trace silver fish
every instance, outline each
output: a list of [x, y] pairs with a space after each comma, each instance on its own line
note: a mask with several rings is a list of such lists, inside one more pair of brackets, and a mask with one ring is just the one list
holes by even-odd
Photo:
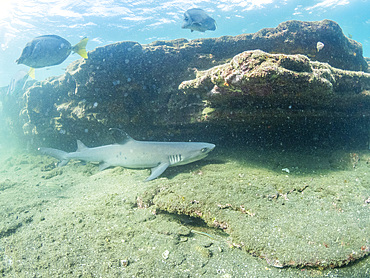
[[317, 52], [318, 52], [323, 49], [325, 45], [323, 45], [325, 44], [319, 41], [318, 43], [317, 41], [316, 49], [317, 47]]
[[21, 57], [15, 62], [18, 64], [23, 64], [28, 66], [32, 68], [41, 68], [60, 64], [73, 52], [77, 53], [84, 58], [88, 58], [86, 50], [87, 38], [82, 39], [79, 43], [73, 46], [65, 39], [56, 35], [43, 35], [35, 38], [26, 45], [22, 52]]
[[185, 29], [190, 29], [192, 33], [194, 31], [204, 32], [208, 30], [212, 31], [216, 30], [216, 24], [215, 20], [208, 15], [206, 13], [204, 10], [197, 8], [187, 10], [184, 14], [184, 18], [182, 28]]
[[145, 181], [153, 180], [163, 173], [169, 167], [187, 164], [201, 159], [207, 156], [214, 148], [214, 144], [198, 142], [167, 142], [139, 141], [135, 140], [128, 136], [123, 144], [114, 144], [91, 148], [86, 147], [81, 141], [77, 140], [77, 151], [69, 153], [61, 150], [50, 148], [38, 148], [42, 153], [56, 158], [60, 160], [59, 167], [67, 164], [70, 159], [74, 159], [93, 162], [100, 162], [100, 171], [112, 166], [120, 166], [128, 168], [151, 168], [151, 174]]

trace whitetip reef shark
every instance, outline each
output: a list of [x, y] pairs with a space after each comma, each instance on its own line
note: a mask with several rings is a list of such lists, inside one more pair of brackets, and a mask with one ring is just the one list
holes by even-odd
[[139, 169], [147, 168], [151, 168], [151, 175], [145, 181], [153, 180], [159, 176], [169, 167], [187, 164], [204, 158], [215, 148], [214, 144], [199, 142], [166, 142], [144, 141], [137, 141], [126, 135], [127, 139], [121, 144], [113, 144], [90, 148], [86, 147], [81, 141], [77, 140], [77, 151], [69, 153], [61, 150], [50, 148], [38, 148], [41, 153], [60, 159], [58, 166], [63, 166], [67, 164], [69, 160], [74, 159], [91, 162], [100, 162], [99, 169], [102, 170], [112, 166], [121, 166], [127, 168]]

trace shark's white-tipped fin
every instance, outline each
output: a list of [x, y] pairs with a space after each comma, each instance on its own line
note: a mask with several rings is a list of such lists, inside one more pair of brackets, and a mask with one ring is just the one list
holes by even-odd
[[128, 142], [129, 141], [136, 141], [124, 131], [118, 128], [109, 128], [109, 131], [119, 131], [122, 137], [123, 135], [124, 139], [122, 140], [121, 140], [120, 144], [122, 145]]
[[69, 160], [67, 157], [68, 153], [61, 150], [50, 148], [42, 148], [42, 147], [38, 149], [42, 154], [45, 154], [51, 156], [60, 160], [60, 161], [58, 164], [59, 167], [63, 166], [67, 164]]
[[162, 162], [157, 166], [151, 169], [151, 175], [144, 181], [149, 181], [154, 179], [158, 177], [160, 175], [169, 167], [169, 163], [167, 162]]
[[83, 150], [89, 148], [83, 144], [80, 140], [77, 140], [77, 148], [76, 152], [79, 152]]
[[110, 167], [111, 165], [110, 164], [105, 162], [101, 162], [99, 165], [99, 170], [102, 171]]
[[70, 160], [65, 159], [63, 160], [62, 160], [56, 165], [59, 167], [65, 166], [69, 161]]

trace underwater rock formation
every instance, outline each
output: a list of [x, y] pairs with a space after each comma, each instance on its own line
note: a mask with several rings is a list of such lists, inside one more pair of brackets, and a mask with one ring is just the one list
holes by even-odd
[[[361, 71], [367, 71], [367, 64], [364, 60], [362, 53], [362, 48], [361, 44], [345, 36], [340, 27], [336, 22], [329, 20], [325, 20], [314, 22], [305, 22], [293, 20], [279, 24], [277, 28], [266, 28], [259, 31], [253, 35], [253, 40], [264, 46], [258, 49], [271, 53], [298, 54], [303, 54], [307, 56], [312, 60], [329, 63], [331, 66], [342, 69]], [[324, 48], [319, 51], [315, 48], [318, 42], [324, 43]]]
[[[23, 98], [17, 101], [20, 116], [12, 119], [19, 134], [24, 134], [38, 145], [42, 142], [57, 145], [72, 143], [71, 149], [75, 148], [75, 139], [79, 138], [88, 144], [112, 142], [112, 136], [106, 132], [111, 127], [121, 128], [135, 136], [148, 138], [165, 133], [171, 129], [173, 134], [180, 134], [187, 127], [197, 124], [212, 123], [221, 124], [225, 121], [246, 124], [258, 124], [267, 118], [278, 121], [287, 116], [304, 117], [323, 112], [326, 117], [331, 110], [335, 112], [339, 109], [354, 111], [357, 117], [368, 104], [368, 96], [361, 95], [361, 90], [368, 90], [367, 74], [336, 70], [325, 63], [310, 62], [314, 60], [327, 62], [331, 65], [349, 70], [365, 70], [367, 65], [362, 55], [362, 49], [360, 44], [344, 36], [338, 24], [328, 19], [318, 22], [287, 21], [275, 28], [268, 28], [255, 33], [209, 39], [158, 41], [144, 46], [134, 42], [121, 42], [97, 48], [89, 53], [89, 59], [76, 61], [69, 66], [65, 74], [59, 77], [53, 77], [35, 84], [27, 90]], [[322, 41], [326, 46], [318, 53], [316, 47], [317, 41]], [[279, 55], [272, 55], [259, 51], [243, 51], [257, 49], [274, 53], [286, 53]], [[216, 72], [223, 69], [232, 71], [218, 76]], [[194, 78], [197, 72], [197, 81], [183, 82]], [[333, 96], [340, 100], [333, 106]], [[232, 66], [228, 63], [233, 57]], [[362, 106], [357, 110], [359, 101]], [[205, 74], [199, 70], [208, 70]]]
[[274, 123], [281, 121], [285, 121], [287, 117], [324, 117], [333, 116], [345, 118], [349, 116], [353, 119], [357, 117], [369, 117], [370, 101], [368, 93], [370, 86], [370, 73], [347, 71], [334, 68], [325, 63], [311, 62], [305, 55], [270, 54], [256, 49], [255, 51], [247, 51], [235, 56], [230, 62], [207, 70], [198, 72], [196, 79], [183, 82], [178, 88], [188, 94], [195, 94], [206, 103], [201, 115], [198, 113], [198, 120], [203, 121], [222, 123], [232, 122], [245, 123], [253, 121], [267, 121]]
[[[232, 161], [224, 165], [222, 171], [216, 163], [203, 166], [201, 170], [194, 168], [191, 179], [185, 175], [181, 178], [179, 174], [176, 180], [158, 181], [137, 198], [138, 207], [151, 209], [157, 213], [165, 212], [182, 215], [188, 215], [195, 219], [201, 219], [209, 226], [225, 231], [230, 237], [230, 247], [239, 248], [255, 256], [265, 259], [269, 265], [280, 268], [285, 267], [308, 267], [329, 268], [345, 266], [370, 254], [369, 237], [368, 204], [364, 205], [365, 198], [356, 196], [368, 196], [368, 186], [353, 179], [348, 184], [344, 182], [350, 171], [326, 175], [295, 175], [291, 173], [286, 175], [260, 168], [256, 173], [249, 157], [257, 156], [260, 151], [248, 151], [249, 158], [241, 166]], [[364, 155], [361, 160], [368, 161], [370, 155]], [[359, 167], [368, 168], [365, 161]], [[240, 162], [242, 152], [236, 154]], [[245, 170], [245, 164], [249, 165], [249, 169]]]

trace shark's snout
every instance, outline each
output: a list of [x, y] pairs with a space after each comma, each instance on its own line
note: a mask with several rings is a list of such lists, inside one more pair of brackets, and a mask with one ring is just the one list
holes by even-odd
[[215, 144], [207, 143], [205, 143], [205, 145], [201, 150], [202, 153], [208, 154], [210, 152], [215, 148]]

